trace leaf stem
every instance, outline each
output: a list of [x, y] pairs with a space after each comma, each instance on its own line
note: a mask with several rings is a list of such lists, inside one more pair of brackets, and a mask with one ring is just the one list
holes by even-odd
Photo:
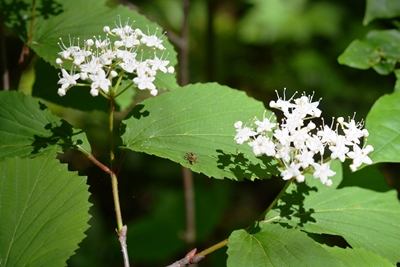
[[127, 226], [123, 224], [121, 211], [119, 197], [118, 185], [118, 181], [117, 176], [113, 170], [114, 168], [115, 155], [114, 152], [114, 122], [115, 100], [115, 96], [112, 91], [110, 95], [109, 106], [109, 114], [110, 148], [110, 170], [111, 168], [110, 174], [112, 185], [112, 191], [117, 223], [117, 232], [121, 246], [123, 255], [124, 263], [124, 267], [129, 267], [129, 260], [127, 248], [126, 241]]
[[222, 241], [202, 251], [195, 255], [202, 256], [206, 256], [206, 255], [225, 246], [228, 244], [228, 239], [226, 239]]

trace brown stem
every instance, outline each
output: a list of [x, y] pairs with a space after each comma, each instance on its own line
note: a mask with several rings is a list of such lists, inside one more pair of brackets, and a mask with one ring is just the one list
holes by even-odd
[[196, 253], [197, 249], [196, 248], [192, 250], [185, 256], [185, 257], [177, 261], [172, 264], [167, 266], [168, 267], [181, 267], [185, 266], [189, 264], [193, 264], [198, 262], [204, 258], [204, 256], [197, 254]]
[[196, 239], [196, 230], [195, 207], [195, 197], [193, 181], [193, 174], [191, 170], [186, 168], [182, 167], [183, 177], [184, 194], [185, 200], [185, 207], [186, 223], [185, 240], [188, 246], [193, 245]]

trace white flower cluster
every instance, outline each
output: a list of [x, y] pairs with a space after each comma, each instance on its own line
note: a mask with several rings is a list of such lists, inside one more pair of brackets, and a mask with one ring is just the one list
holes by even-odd
[[[100, 93], [109, 93], [113, 78], [124, 73], [133, 73], [136, 77], [131, 80], [141, 90], [149, 90], [151, 95], [156, 96], [158, 91], [153, 83], [157, 72], [160, 71], [164, 73], [174, 73], [174, 67], [170, 66], [168, 68], [169, 61], [156, 56], [156, 50], [166, 50], [162, 44], [163, 40], [155, 35], [145, 34], [139, 29], [133, 29], [127, 22], [122, 26], [120, 21], [120, 25], [113, 29], [107, 26], [102, 29], [107, 35], [103, 41], [101, 37], [85, 40], [82, 49], [79, 45], [79, 38], [77, 47], [71, 39], [69, 48], [61, 41], [59, 45], [63, 52], [58, 53], [61, 58], [56, 58], [56, 63], [61, 66], [61, 70], [62, 76], [58, 82], [61, 86], [58, 90], [59, 96], [64, 96], [69, 88], [76, 85], [84, 85], [82, 84], [77, 84], [77, 80], [89, 81], [91, 88], [90, 92], [92, 96], [96, 96]], [[63, 61], [72, 61], [73, 63], [70, 73], [62, 67]], [[145, 51], [150, 52], [153, 57], [143, 60]], [[109, 35], [115, 36], [119, 39], [112, 44]]]
[[[264, 117], [262, 121], [255, 118], [256, 129], [244, 126], [242, 122], [238, 121], [234, 124], [237, 133], [234, 139], [238, 145], [247, 142], [253, 149], [255, 156], [267, 155], [276, 158], [282, 167], [281, 175], [284, 180], [288, 180], [294, 178], [299, 182], [303, 182], [305, 179], [304, 173], [313, 173], [313, 178], [319, 178], [323, 184], [328, 186], [332, 185], [332, 180], [328, 178], [336, 174], [330, 168], [330, 161], [337, 158], [343, 163], [347, 157], [353, 160], [350, 166], [351, 170], [355, 171], [362, 163], [369, 164], [373, 163], [367, 154], [373, 151], [373, 147], [369, 145], [360, 146], [360, 138], [368, 136], [368, 131], [362, 128], [364, 123], [356, 123], [352, 118], [346, 123], [342, 117], [337, 118], [337, 123], [335, 129], [326, 125], [317, 128], [310, 119], [321, 116], [321, 110], [318, 109], [319, 101], [312, 103], [312, 97], [304, 95], [294, 100], [294, 96], [288, 100], [283, 99], [278, 96], [278, 101], [270, 101], [270, 107], [281, 110], [285, 118], [278, 124]], [[344, 134], [339, 133], [340, 128]]]

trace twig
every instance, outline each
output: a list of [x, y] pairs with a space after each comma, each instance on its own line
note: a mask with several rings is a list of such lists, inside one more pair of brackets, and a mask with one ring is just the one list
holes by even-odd
[[121, 245], [123, 256], [124, 261], [124, 265], [125, 267], [129, 267], [130, 266], [128, 254], [126, 241], [127, 227], [128, 226], [124, 225], [119, 232], [116, 228], [117, 235], [118, 233], [120, 243]]
[[183, 258], [182, 259], [177, 261], [172, 264], [167, 266], [168, 267], [182, 267], [187, 265], [190, 264], [196, 263], [203, 259], [206, 256], [200, 255], [196, 255], [197, 248], [196, 250], [196, 248], [191, 251]]

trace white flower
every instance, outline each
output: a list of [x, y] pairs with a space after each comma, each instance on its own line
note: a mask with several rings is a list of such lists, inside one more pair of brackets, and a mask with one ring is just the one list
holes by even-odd
[[167, 72], [171, 74], [175, 72], [175, 70], [173, 66], [169, 66], [167, 70]]
[[123, 62], [120, 63], [121, 68], [125, 70], [125, 71], [129, 73], [133, 73], [139, 66], [139, 62], [136, 59], [136, 53], [131, 53], [127, 52], [125, 53], [121, 53], [118, 55], [123, 57], [122, 58]]
[[80, 66], [82, 72], [87, 73], [95, 74], [98, 73], [103, 66], [100, 63], [98, 58], [94, 56], [93, 56], [89, 62]]
[[[90, 93], [94, 96], [99, 95], [99, 89], [107, 93], [112, 85], [111, 78], [119, 76], [121, 78], [123, 74], [135, 75], [135, 77], [130, 77], [131, 81], [136, 84], [140, 90], [148, 89], [151, 95], [157, 95], [158, 91], [154, 83], [157, 73], [160, 72], [172, 74], [175, 70], [173, 66], [168, 66], [171, 62], [157, 57], [156, 50], [165, 50], [162, 38], [156, 36], [157, 31], [152, 35], [146, 35], [139, 29], [132, 28], [129, 20], [123, 24], [120, 18], [119, 25], [115, 24], [116, 28], [112, 29], [108, 26], [104, 26], [103, 30], [107, 35], [103, 38], [100, 36], [85, 41], [82, 49], [79, 45], [79, 38], [77, 38], [78, 45], [74, 44], [75, 39], [69, 38], [70, 46], [66, 47], [61, 38], [58, 44], [61, 49], [59, 53], [60, 57], [56, 59], [56, 64], [62, 66], [67, 61], [71, 61], [77, 74], [73, 75], [73, 80], [62, 71], [64, 77], [58, 83], [62, 85], [57, 92], [61, 96], [66, 94], [68, 88], [76, 84], [75, 80], [79, 77], [84, 81], [91, 82], [91, 89]], [[117, 40], [110, 40], [109, 35], [119, 39]], [[121, 82], [121, 79], [116, 79], [117, 83]], [[115, 84], [115, 88], [119, 86]]]
[[347, 139], [349, 144], [351, 145], [352, 143], [359, 144], [360, 142], [359, 138], [360, 138], [364, 136], [364, 132], [363, 131], [359, 129], [360, 125], [355, 123], [354, 119], [351, 119], [349, 123], [343, 122], [343, 125], [346, 126], [347, 129], [343, 128], [343, 130], [345, 134], [346, 139]]
[[272, 127], [273, 129], [276, 125], [276, 123], [272, 123], [268, 118], [264, 118], [263, 121], [256, 120], [255, 123], [258, 126], [257, 131], [259, 133], [261, 133], [265, 131], [268, 132], [272, 131]]
[[[323, 124], [323, 127], [318, 127], [310, 120], [315, 117], [320, 117], [322, 112], [318, 109], [319, 101], [313, 102], [311, 97], [304, 94], [301, 97], [294, 99], [294, 94], [290, 99], [286, 100], [286, 96], [282, 99], [278, 94], [278, 101], [270, 101], [270, 107], [283, 111], [284, 117], [281, 124], [271, 133], [272, 129], [276, 127], [276, 123], [271, 123], [269, 119], [263, 118], [263, 121], [255, 119], [256, 131], [249, 127], [243, 127], [243, 123], [239, 121], [234, 124], [237, 133], [234, 139], [238, 145], [247, 142], [253, 148], [253, 152], [257, 157], [265, 154], [276, 158], [283, 167], [281, 175], [284, 180], [288, 180], [295, 177], [298, 182], [303, 182], [305, 178], [302, 172], [308, 172], [313, 171], [314, 178], [319, 178], [324, 185], [329, 186], [334, 182], [328, 178], [336, 174], [330, 168], [330, 160], [338, 158], [343, 163], [347, 157], [354, 159], [350, 167], [353, 172], [363, 163], [368, 164], [372, 163], [371, 159], [366, 155], [374, 150], [372, 146], [368, 145], [362, 150], [358, 145], [362, 137], [367, 137], [369, 134], [366, 129], [362, 129], [363, 122], [357, 123], [352, 119], [345, 123], [342, 117], [337, 118], [336, 129]], [[322, 158], [318, 164], [315, 160], [316, 155]], [[325, 147], [329, 147], [330, 157], [325, 151]], [[353, 151], [349, 152], [349, 146], [353, 146]], [[339, 133], [340, 128], [344, 131], [344, 135]], [[308, 119], [308, 123], [304, 122]]]
[[278, 143], [276, 145], [276, 152], [275, 157], [277, 158], [281, 158], [283, 161], [288, 162], [290, 161], [293, 155], [293, 152], [297, 150], [296, 149], [288, 144], [284, 144]]
[[165, 49], [163, 45], [162, 44], [163, 40], [155, 35], [148, 35], [142, 34], [142, 37], [140, 41], [142, 44], [146, 44], [146, 46], [150, 47], [154, 47], [160, 50], [164, 50]]
[[307, 149], [301, 149], [300, 152], [300, 154], [296, 155], [295, 158], [300, 163], [302, 168], [304, 169], [311, 165], [315, 163], [314, 156], [315, 154]]
[[151, 59], [148, 61], [151, 66], [151, 69], [155, 71], [159, 70], [166, 74], [167, 71], [166, 66], [168, 65], [170, 61], [164, 60], [159, 59], [156, 55], [154, 55], [154, 59]]
[[372, 164], [372, 160], [366, 155], [374, 150], [374, 149], [371, 145], [367, 145], [365, 148], [361, 149], [358, 145], [354, 144], [353, 147], [353, 151], [347, 153], [347, 156], [352, 159], [353, 159], [353, 163], [350, 165], [350, 169], [354, 172], [362, 163], [368, 164]]
[[[92, 90], [93, 89], [97, 89], [99, 88], [105, 92], [108, 93], [109, 89], [109, 86], [111, 86], [111, 81], [108, 79], [107, 78], [105, 73], [103, 69], [100, 69], [97, 75], [95, 74], [93, 74], [89, 75], [89, 78], [93, 81], [91, 85]], [[91, 92], [92, 94], [92, 91]]]
[[319, 138], [315, 135], [314, 136], [307, 139], [306, 142], [305, 141], [307, 147], [308, 147], [310, 151], [316, 154], [318, 153], [322, 155], [324, 153], [324, 149], [325, 149], [324, 145]]
[[57, 94], [58, 92], [59, 96], [65, 96], [66, 94], [66, 90], [62, 88], [59, 88]]
[[320, 164], [314, 163], [313, 166], [315, 170], [313, 174], [314, 179], [315, 178], [319, 178], [321, 180], [322, 184], [331, 184], [331, 182], [328, 182], [328, 177], [334, 176], [337, 173], [330, 169], [330, 162], [326, 162], [328, 163], [322, 163]]
[[242, 123], [241, 121], [237, 121], [234, 125], [236, 129], [237, 134], [236, 135], [234, 138], [237, 144], [242, 144], [250, 139], [250, 137], [252, 137], [256, 135], [257, 133], [251, 130], [251, 128], [247, 127], [242, 128]]
[[90, 93], [93, 97], [98, 96], [99, 92], [97, 88], [91, 88]]
[[323, 129], [322, 129], [317, 132], [317, 136], [321, 137], [321, 142], [324, 143], [336, 143], [337, 136], [338, 136], [337, 132], [333, 130], [329, 127], [326, 125], [324, 125]]
[[288, 129], [286, 128], [282, 128], [284, 129], [279, 129], [275, 130], [273, 135], [282, 145], [286, 145], [290, 144], [291, 140]]
[[156, 89], [155, 84], [154, 86], [153, 82], [155, 79], [155, 77], [149, 76], [146, 74], [142, 74], [137, 77], [133, 79], [133, 82], [139, 86], [137, 87], [141, 90], [149, 89], [150, 91]]
[[349, 148], [346, 145], [346, 138], [343, 136], [338, 136], [335, 144], [329, 146], [329, 150], [331, 150], [332, 151], [331, 158], [334, 159], [338, 158], [341, 162], [344, 162], [346, 157], [346, 153], [349, 152]]
[[285, 170], [281, 172], [282, 179], [284, 180], [288, 180], [294, 177], [296, 177], [296, 180], [299, 182], [303, 182], [305, 178], [304, 175], [302, 175], [299, 169], [300, 168], [300, 164], [297, 164], [293, 162], [288, 166], [287, 165]]
[[262, 135], [259, 135], [255, 140], [248, 143], [248, 145], [252, 147], [253, 149], [253, 153], [257, 156], [261, 156], [259, 155], [265, 154], [268, 156], [274, 156], [275, 154], [275, 144], [268, 138]]
[[61, 70], [63, 78], [60, 78], [59, 82], [58, 80], [58, 84], [61, 84], [61, 89], [66, 90], [67, 88], [76, 84], [76, 80], [80, 78], [79, 74], [70, 75], [65, 69], [63, 69]]
[[312, 102], [312, 96], [311, 98], [307, 97], [309, 96], [303, 95], [299, 98], [294, 100], [297, 106], [295, 108], [296, 111], [301, 113], [304, 118], [306, 115], [310, 115], [314, 117], [320, 117], [321, 113], [322, 113], [320, 109], [317, 108], [319, 104], [319, 102]]
[[73, 63], [76, 65], [81, 65], [85, 60], [85, 59], [91, 55], [91, 52], [86, 50], [81, 50], [77, 51], [74, 55], [74, 58]]

